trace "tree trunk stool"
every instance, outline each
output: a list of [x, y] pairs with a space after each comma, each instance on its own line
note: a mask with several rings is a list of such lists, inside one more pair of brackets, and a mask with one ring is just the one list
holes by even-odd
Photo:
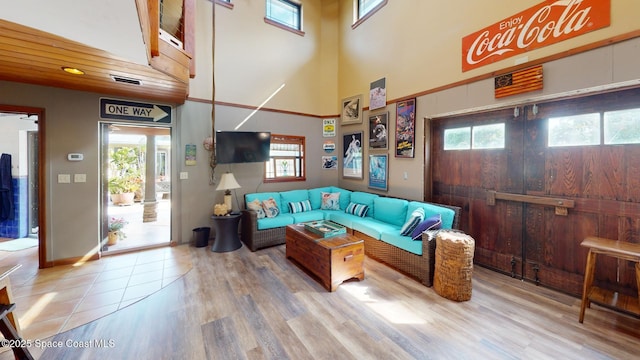
[[472, 287], [473, 255], [474, 255], [475, 241], [471, 236], [460, 232], [451, 232], [441, 231], [436, 236], [434, 280], [433, 287], [437, 294], [448, 299], [456, 301], [466, 301], [471, 299]]

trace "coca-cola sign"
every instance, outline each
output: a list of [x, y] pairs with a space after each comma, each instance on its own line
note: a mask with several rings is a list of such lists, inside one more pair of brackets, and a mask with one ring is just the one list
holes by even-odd
[[465, 37], [462, 41], [462, 68], [463, 72], [520, 54], [525, 52], [569, 39], [597, 29], [603, 28], [610, 25], [610, 0], [548, 0]]

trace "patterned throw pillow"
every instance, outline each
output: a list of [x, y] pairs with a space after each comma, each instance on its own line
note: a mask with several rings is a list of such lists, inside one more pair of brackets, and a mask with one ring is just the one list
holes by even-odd
[[304, 201], [294, 202], [290, 202], [289, 205], [291, 213], [297, 213], [301, 212], [310, 211], [311, 209], [311, 205], [309, 200], [302, 200]]
[[322, 196], [321, 209], [326, 210], [340, 210], [340, 206], [339, 201], [340, 197], [340, 193], [330, 193], [322, 192]]
[[423, 221], [415, 228], [411, 234], [412, 240], [422, 240], [422, 232], [429, 230], [440, 229], [442, 223], [440, 214], [438, 214], [427, 218]]
[[266, 216], [265, 212], [262, 206], [262, 205], [258, 199], [254, 199], [253, 201], [246, 203], [247, 209], [255, 211], [257, 213], [257, 217], [258, 219], [265, 218]]
[[365, 216], [368, 210], [368, 206], [363, 204], [359, 204], [351, 202], [347, 207], [344, 212], [362, 217], [364, 217]]
[[413, 231], [424, 219], [425, 213], [423, 208], [416, 208], [411, 214], [409, 218], [402, 227], [400, 231], [401, 235], [406, 236], [411, 235]]
[[278, 216], [280, 212], [277, 206], [277, 205], [276, 201], [272, 198], [267, 199], [269, 200], [263, 200], [262, 203], [263, 208], [265, 212], [267, 218], [272, 218]]

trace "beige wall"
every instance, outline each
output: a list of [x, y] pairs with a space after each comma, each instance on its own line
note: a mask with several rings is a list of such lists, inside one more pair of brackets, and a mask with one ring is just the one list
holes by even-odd
[[[335, 55], [337, 51], [337, 30], [334, 25], [337, 14], [337, 1], [310, 0], [304, 2], [303, 21], [305, 35], [301, 36], [268, 24], [264, 22], [265, 6], [264, 1], [236, 1], [232, 10], [216, 5], [215, 75], [216, 79], [216, 101], [251, 106], [259, 106], [283, 84], [285, 85], [264, 107], [299, 113], [318, 115], [328, 115], [336, 113], [337, 63]], [[210, 99], [211, 89], [210, 75], [206, 69], [211, 63], [210, 38], [197, 36], [197, 72], [190, 88], [190, 97]], [[211, 2], [204, 0], [197, 0], [198, 35], [205, 34], [211, 27], [210, 14]]]

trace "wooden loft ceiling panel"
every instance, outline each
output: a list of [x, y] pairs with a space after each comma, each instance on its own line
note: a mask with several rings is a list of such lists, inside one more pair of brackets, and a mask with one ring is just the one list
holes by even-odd
[[[131, 62], [104, 51], [97, 49], [42, 31], [6, 21], [0, 19], [0, 80], [3, 80], [94, 92], [123, 97], [132, 97], [179, 104], [184, 103], [188, 93], [188, 57], [185, 53], [180, 57], [179, 66], [171, 66], [158, 70], [150, 66]], [[71, 75], [61, 69], [65, 66], [77, 68], [84, 71], [86, 75]], [[112, 76], [140, 80], [140, 85], [113, 81]]]

